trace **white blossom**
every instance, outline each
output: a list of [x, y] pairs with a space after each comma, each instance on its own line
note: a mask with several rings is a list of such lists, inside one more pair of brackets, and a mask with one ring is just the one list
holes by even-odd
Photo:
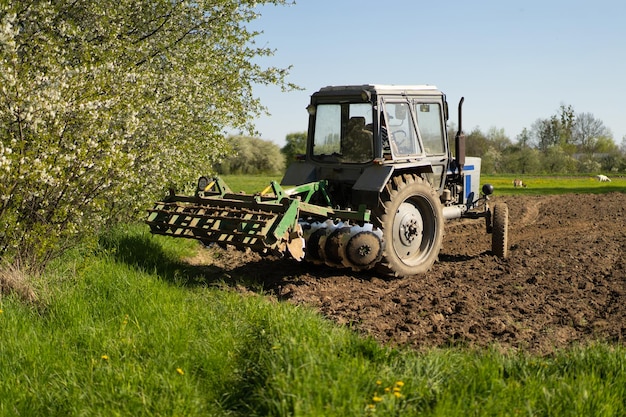
[[[182, 2], [157, 1], [148, 6], [135, 0], [119, 0], [115, 2], [58, 0], [29, 2], [25, 8], [23, 0], [7, 0], [0, 5], [0, 207], [11, 207], [0, 212], [0, 224], [12, 225], [0, 237], [0, 247], [37, 247], [45, 242], [41, 239], [71, 238], [74, 234], [86, 236], [111, 219], [111, 203], [128, 215], [147, 205], [171, 185], [181, 186], [212, 170], [212, 164], [225, 150], [224, 127], [249, 128], [251, 116], [263, 110], [251, 91], [252, 83], [285, 85], [284, 71], [253, 64], [254, 57], [272, 55], [270, 50], [252, 46], [253, 35], [245, 29], [245, 23], [254, 17], [254, 1], [238, 0], [238, 8], [229, 8], [231, 0]], [[31, 229], [33, 222], [45, 229], [45, 234]], [[284, 0], [270, 0], [266, 3], [284, 4]], [[29, 221], [17, 221], [25, 216]]]

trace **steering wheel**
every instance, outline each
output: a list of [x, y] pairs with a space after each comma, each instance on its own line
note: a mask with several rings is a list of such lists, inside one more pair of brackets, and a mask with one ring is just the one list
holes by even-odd
[[402, 130], [396, 130], [392, 132], [392, 138], [396, 143], [398, 147], [404, 147], [407, 145], [408, 135], [406, 131]]

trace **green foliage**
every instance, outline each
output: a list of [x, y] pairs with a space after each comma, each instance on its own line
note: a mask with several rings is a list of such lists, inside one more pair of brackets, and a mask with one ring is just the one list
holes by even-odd
[[501, 172], [514, 172], [522, 174], [535, 173], [540, 171], [540, 152], [536, 149], [521, 145], [514, 145], [506, 148], [502, 155], [502, 163], [503, 167]]
[[626, 147], [617, 147], [610, 132], [602, 122], [589, 113], [575, 114], [572, 106], [561, 105], [560, 113], [545, 119], [538, 119], [530, 130], [525, 127], [517, 137], [517, 143], [512, 144], [501, 129], [491, 128], [486, 134], [476, 127], [467, 137], [467, 156], [481, 156], [483, 172], [489, 174], [515, 173], [524, 174], [564, 174], [605, 172], [613, 174], [626, 171]]
[[287, 166], [295, 161], [297, 155], [304, 155], [306, 152], [306, 146], [307, 132], [300, 132], [296, 133], [291, 133], [286, 136], [286, 142], [285, 147], [281, 148], [281, 152], [285, 155], [285, 158]]
[[[579, 145], [581, 151], [585, 153], [603, 152], [596, 148], [597, 141], [603, 138], [608, 138], [611, 136], [610, 131], [606, 128], [601, 120], [597, 119], [590, 113], [581, 113], [577, 115], [573, 128], [573, 142]], [[608, 140], [612, 142], [612, 138]]]
[[489, 148], [490, 144], [486, 135], [477, 127], [473, 131], [466, 135], [466, 154], [469, 156], [481, 156], [485, 154]]
[[562, 147], [554, 145], [556, 146], [551, 146], [544, 151], [541, 157], [541, 166], [544, 173], [560, 174], [572, 172], [576, 172], [576, 162]]
[[553, 115], [551, 118], [542, 120], [537, 120], [533, 126], [537, 139], [538, 144], [537, 145], [538, 149], [545, 153], [550, 148], [559, 144], [560, 134], [560, 125], [557, 117]]
[[144, 226], [115, 230], [103, 238], [97, 252], [69, 252], [33, 284], [42, 297], [37, 309], [13, 294], [0, 299], [0, 415], [102, 416], [117, 415], [147, 416], [162, 415], [208, 416], [354, 416], [579, 415], [614, 416], [626, 414], [626, 352], [623, 347], [600, 344], [559, 351], [549, 356], [535, 356], [521, 352], [504, 352], [499, 349], [436, 349], [420, 352], [402, 348], [391, 349], [326, 320], [308, 308], [269, 301], [261, 295], [234, 291], [241, 283], [220, 280], [208, 273], [213, 265], [195, 267], [181, 262], [180, 257], [192, 254], [189, 241], [149, 236]]
[[44, 262], [76, 238], [89, 234], [104, 224], [129, 215], [171, 185], [179, 186], [211, 170], [215, 162], [226, 153], [227, 147], [221, 132], [227, 127], [251, 130], [251, 119], [265, 109], [252, 93], [253, 84], [277, 84], [284, 88], [292, 87], [285, 82], [286, 70], [272, 67], [264, 68], [255, 63], [257, 57], [272, 55], [273, 50], [253, 45], [257, 33], [247, 30], [247, 23], [258, 17], [255, 11], [259, 3], [285, 4], [285, 0], [222, 0], [178, 1], [94, 0], [76, 1], [8, 0], [0, 3], [0, 257], [20, 256], [27, 263]]
[[270, 141], [264, 140], [258, 138], [238, 136], [234, 136], [227, 139], [232, 149], [232, 153], [215, 166], [219, 174], [247, 174], [251, 175], [266, 174], [275, 174], [284, 172], [284, 162], [285, 158], [277, 145]]

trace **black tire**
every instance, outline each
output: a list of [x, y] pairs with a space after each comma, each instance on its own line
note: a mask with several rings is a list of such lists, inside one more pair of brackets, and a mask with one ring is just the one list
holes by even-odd
[[496, 256], [505, 259], [508, 255], [508, 206], [503, 203], [497, 203], [493, 205], [492, 220], [493, 224], [492, 229], [492, 253]]
[[381, 272], [397, 276], [405, 276], [423, 273], [429, 270], [437, 259], [442, 245], [444, 230], [444, 219], [440, 200], [435, 190], [425, 181], [420, 177], [414, 175], [406, 174], [392, 178], [381, 195], [381, 201], [377, 213], [378, 222], [383, 232], [384, 247], [383, 258], [376, 268]]

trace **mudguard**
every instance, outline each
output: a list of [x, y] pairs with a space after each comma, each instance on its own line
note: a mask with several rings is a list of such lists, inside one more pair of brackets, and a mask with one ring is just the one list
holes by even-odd
[[311, 183], [317, 181], [316, 169], [315, 165], [303, 161], [290, 164], [283, 177], [279, 185], [290, 185], [288, 186], [297, 185]]

